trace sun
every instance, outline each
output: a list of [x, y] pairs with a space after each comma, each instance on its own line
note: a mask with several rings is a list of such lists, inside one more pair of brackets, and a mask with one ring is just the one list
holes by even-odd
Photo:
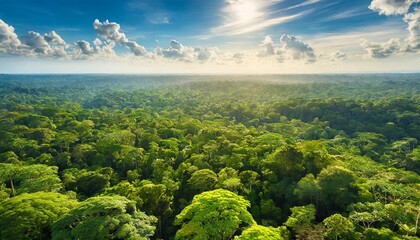
[[248, 22], [256, 18], [258, 14], [258, 10], [256, 4], [252, 1], [242, 1], [235, 4], [234, 11], [238, 19], [238, 21], [243, 22]]

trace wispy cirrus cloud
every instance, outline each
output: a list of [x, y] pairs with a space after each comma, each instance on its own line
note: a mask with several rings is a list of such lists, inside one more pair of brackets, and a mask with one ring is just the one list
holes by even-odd
[[231, 25], [229, 24], [218, 27], [212, 29], [212, 33], [218, 34], [218, 33], [222, 34], [231, 35], [239, 35], [243, 34], [257, 31], [265, 29], [274, 25], [278, 25], [284, 23], [292, 21], [301, 17], [306, 13], [299, 13], [297, 14], [287, 16], [268, 19], [261, 22], [256, 23], [247, 25], [248, 26], [237, 26]]
[[364, 9], [360, 8], [355, 8], [357, 9], [352, 9], [339, 12], [324, 18], [321, 22], [335, 21], [338, 20], [347, 19], [351, 18], [368, 14], [370, 14], [370, 12], [369, 12]]
[[289, 7], [288, 6], [287, 10], [290, 10], [306, 6], [314, 4], [319, 2], [322, 0], [307, 0], [303, 2]]
[[141, 11], [144, 15], [145, 19], [150, 23], [155, 24], [169, 24], [171, 20], [172, 16], [170, 12], [166, 10], [161, 6], [159, 5], [159, 1], [130, 1], [127, 5], [128, 9], [132, 11]]
[[[281, 4], [285, 2], [281, 0], [225, 0], [226, 5], [222, 10], [220, 15], [223, 17], [224, 21], [221, 25], [211, 28], [210, 32], [212, 36], [232, 36], [245, 34], [247, 33], [260, 31], [271, 27], [277, 25], [292, 21], [304, 16], [310, 12], [308, 11], [304, 11], [296, 13], [288, 13], [285, 11], [275, 11], [277, 4]], [[314, 1], [316, 0], [309, 0]]]

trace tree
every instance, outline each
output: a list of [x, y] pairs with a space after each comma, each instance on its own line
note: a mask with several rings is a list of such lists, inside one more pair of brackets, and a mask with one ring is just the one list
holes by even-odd
[[383, 221], [386, 215], [384, 205], [378, 202], [360, 202], [353, 204], [349, 207], [352, 211], [349, 216], [353, 221], [362, 225], [365, 229], [371, 227], [373, 223]]
[[120, 196], [103, 196], [99, 197], [93, 197], [86, 200], [77, 207], [73, 209], [56, 221], [52, 226], [52, 240], [71, 239], [90, 239], [94, 240], [109, 239], [149, 239], [154, 233], [155, 227], [153, 226], [155, 221], [155, 217], [150, 217], [136, 209], [135, 202]]
[[161, 237], [163, 231], [162, 226], [168, 215], [172, 213], [172, 209], [173, 193], [170, 193], [165, 185], [161, 184], [154, 184], [148, 180], [144, 180], [137, 186], [138, 190], [138, 195], [141, 199], [143, 203], [142, 204], [142, 208], [147, 214], [157, 216], [159, 223], [158, 233]]
[[[376, 229], [374, 228], [367, 228], [363, 233], [366, 239], [375, 240], [396, 240], [401, 239], [391, 230], [387, 228]], [[409, 238], [405, 238], [403, 239], [407, 239]], [[415, 239], [417, 238], [412, 238]]]
[[24, 193], [28, 193], [40, 191], [58, 191], [62, 188], [62, 184], [60, 179], [57, 174], [58, 168], [54, 166], [53, 167], [39, 164], [37, 164], [26, 166], [21, 166], [10, 164], [6, 164], [0, 163], [0, 180], [3, 181], [10, 186], [11, 190], [13, 196], [17, 194]]
[[188, 181], [188, 182], [191, 186], [191, 188], [200, 191], [200, 192], [214, 189], [214, 187], [218, 180], [217, 174], [212, 171], [213, 170], [207, 169], [202, 169], [193, 173]]
[[325, 219], [324, 220], [323, 222], [326, 228], [325, 236], [329, 239], [341, 239], [345, 240], [348, 239], [350, 240], [355, 239], [355, 228], [352, 222], [347, 219], [340, 214], [335, 214]]
[[317, 182], [321, 189], [322, 198], [324, 206], [327, 210], [327, 212], [344, 211], [350, 203], [355, 202], [357, 199], [358, 190], [355, 184], [355, 178], [354, 174], [350, 170], [337, 166], [329, 166], [329, 167], [321, 171], [317, 178]]
[[290, 145], [287, 145], [277, 150], [271, 155], [270, 155], [268, 159], [263, 162], [267, 168], [272, 170], [278, 175], [298, 176], [305, 170], [303, 165], [304, 159], [302, 152], [295, 147]]
[[240, 236], [236, 236], [234, 240], [283, 240], [282, 233], [282, 231], [278, 228], [269, 227], [261, 226], [256, 224], [244, 230]]
[[143, 200], [138, 196], [139, 192], [139, 189], [127, 181], [122, 181], [117, 184], [111, 187], [105, 189], [103, 195], [111, 196], [116, 195], [122, 196], [128, 198], [126, 199], [132, 200], [136, 202], [138, 207], [139, 207], [143, 204]]
[[176, 216], [175, 225], [181, 225], [181, 227], [176, 234], [175, 239], [209, 239], [220, 240], [229, 239], [236, 235], [247, 226], [255, 224], [255, 222], [251, 214], [246, 210], [250, 206], [249, 202], [242, 197], [223, 189], [216, 190], [205, 192], [195, 196], [191, 204], [182, 210], [180, 214]]
[[272, 199], [262, 199], [260, 203], [260, 213], [262, 221], [264, 225], [270, 225], [274, 226], [281, 222], [282, 212], [281, 208], [277, 207], [275, 203]]
[[290, 209], [292, 213], [284, 224], [286, 226], [292, 229], [296, 229], [302, 226], [309, 225], [311, 225], [313, 220], [315, 220], [315, 214], [316, 210], [314, 204], [309, 204], [311, 205], [293, 207]]
[[227, 167], [220, 170], [218, 174], [218, 182], [216, 185], [217, 188], [221, 188], [237, 193], [240, 188], [241, 188], [242, 184], [241, 185], [241, 180], [238, 176], [238, 171], [232, 168]]
[[49, 239], [51, 235], [50, 225], [61, 216], [78, 205], [77, 201], [71, 199], [65, 195], [57, 193], [35, 192], [37, 193], [25, 193], [15, 197], [4, 200], [0, 204], [0, 239], [15, 239], [19, 240], [30, 239]]
[[250, 170], [246, 170], [241, 172], [240, 171], [239, 177], [244, 186], [243, 191], [247, 194], [251, 193], [253, 190], [253, 188], [254, 186], [259, 187], [257, 186], [261, 185], [261, 181], [259, 180], [259, 176], [260, 177], [258, 173]]
[[297, 188], [293, 192], [296, 197], [304, 204], [318, 204], [320, 197], [321, 188], [319, 186], [313, 174], [308, 174], [300, 180], [297, 184]]
[[99, 193], [103, 191], [104, 189], [110, 185], [110, 176], [96, 172], [89, 171], [84, 173], [77, 179], [76, 184], [77, 188], [77, 192], [85, 196], [89, 197]]

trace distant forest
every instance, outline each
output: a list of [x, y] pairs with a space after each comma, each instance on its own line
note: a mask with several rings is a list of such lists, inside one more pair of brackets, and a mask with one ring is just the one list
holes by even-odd
[[252, 76], [226, 75], [222, 76], [96, 75], [0, 75], [0, 239], [81, 239], [188, 239], [201, 240], [364, 239], [373, 240], [420, 239], [420, 74], [362, 74], [357, 75], [270, 75]]

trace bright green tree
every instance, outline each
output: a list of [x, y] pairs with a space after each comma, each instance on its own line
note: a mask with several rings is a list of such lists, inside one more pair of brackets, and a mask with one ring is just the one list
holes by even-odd
[[182, 211], [176, 218], [175, 225], [180, 225], [181, 227], [176, 234], [175, 239], [204, 239], [220, 240], [229, 239], [238, 234], [241, 230], [247, 226], [255, 224], [255, 222], [251, 214], [246, 210], [250, 206], [249, 202], [242, 197], [223, 189], [216, 190], [205, 192], [195, 196], [191, 204], [182, 210]]
[[315, 214], [316, 210], [314, 204], [309, 204], [311, 205], [293, 207], [290, 209], [292, 213], [289, 217], [285, 223], [286, 226], [292, 228], [290, 229], [295, 229], [301, 226], [308, 225], [310, 225], [315, 218]]
[[65, 195], [57, 193], [35, 192], [37, 193], [25, 193], [15, 197], [0, 202], [0, 239], [4, 240], [9, 239], [23, 240], [28, 239], [49, 239], [51, 235], [50, 225], [65, 213], [78, 205], [77, 201], [71, 199]]
[[155, 228], [152, 224], [156, 221], [154, 217], [150, 217], [136, 209], [135, 202], [120, 196], [103, 196], [99, 197], [93, 197], [88, 199], [72, 210], [63, 216], [52, 225], [52, 239], [58, 240], [65, 239], [95, 240], [110, 239], [143, 239], [145, 240], [154, 235]]
[[255, 224], [243, 231], [241, 235], [236, 237], [235, 236], [235, 240], [283, 240], [283, 238], [281, 235], [281, 230], [278, 228], [268, 227], [257, 225]]
[[326, 228], [325, 236], [329, 239], [335, 239], [333, 240], [341, 239], [345, 240], [347, 239], [349, 240], [356, 239], [355, 232], [355, 228], [352, 222], [340, 214], [335, 214], [325, 219], [324, 220], [323, 222]]
[[40, 164], [37, 164], [25, 166], [21, 166], [12, 164], [8, 164], [0, 163], [0, 180], [6, 183], [11, 188], [11, 192], [13, 196], [17, 194], [24, 193], [28, 193], [40, 191], [58, 191], [62, 188], [62, 184], [60, 179], [57, 174], [58, 168], [54, 166], [48, 166]]

